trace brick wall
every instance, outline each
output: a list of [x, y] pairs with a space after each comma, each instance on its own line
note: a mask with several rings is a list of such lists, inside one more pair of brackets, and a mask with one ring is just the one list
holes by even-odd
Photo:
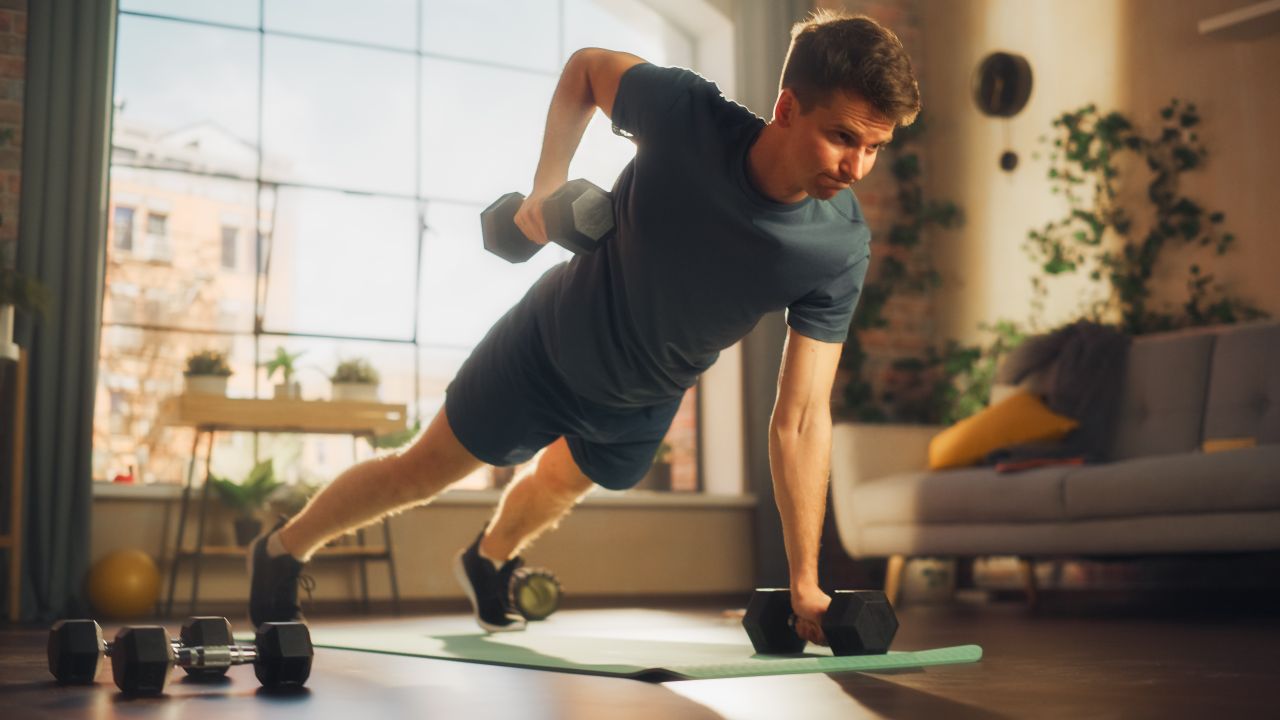
[[[882, 311], [888, 327], [860, 332], [860, 338], [866, 357], [863, 374], [879, 397], [888, 381], [888, 365], [896, 358], [921, 355], [928, 346], [935, 344], [934, 301], [932, 295], [897, 291]], [[890, 228], [897, 218], [897, 184], [890, 171], [893, 155], [892, 145], [879, 159], [873, 172], [856, 185], [855, 190], [872, 232], [872, 259], [868, 279], [876, 279], [885, 258], [893, 255], [913, 269], [909, 262], [911, 253], [889, 245], [887, 239]], [[918, 81], [923, 86], [926, 81], [920, 13], [917, 0], [817, 0], [816, 7], [870, 16], [892, 30], [899, 36], [911, 57]], [[851, 371], [843, 366], [833, 391], [833, 401], [837, 409], [843, 406], [843, 389], [851, 378]], [[927, 176], [928, 160], [918, 142], [916, 149]], [[930, 231], [925, 231], [922, 247], [925, 254], [930, 240]]]
[[12, 243], [16, 242], [17, 236], [21, 175], [22, 122], [26, 68], [27, 0], [0, 0], [0, 221], [0, 258], [12, 257]]

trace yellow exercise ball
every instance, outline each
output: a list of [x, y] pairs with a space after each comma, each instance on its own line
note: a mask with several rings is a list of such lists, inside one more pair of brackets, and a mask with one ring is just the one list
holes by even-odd
[[89, 570], [87, 588], [90, 602], [95, 610], [103, 616], [118, 619], [129, 619], [149, 614], [154, 608], [160, 594], [160, 575], [154, 560], [143, 551], [134, 549], [113, 551], [98, 559]]

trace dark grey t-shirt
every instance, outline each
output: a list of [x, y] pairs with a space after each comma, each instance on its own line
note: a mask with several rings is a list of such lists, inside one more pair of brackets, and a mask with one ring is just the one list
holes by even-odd
[[719, 352], [747, 334], [764, 314], [786, 308], [788, 325], [805, 336], [828, 342], [844, 341], [869, 262], [869, 232], [854, 194], [846, 188], [828, 202], [811, 198], [792, 204], [780, 204], [761, 195], [749, 183], [745, 168], [747, 152], [766, 123], [745, 108], [726, 99], [714, 84], [688, 70], [640, 64], [623, 74], [612, 113], [613, 124], [633, 137], [638, 150], [612, 188], [617, 234], [592, 254], [577, 257], [546, 272], [531, 293], [546, 351], [571, 388], [590, 401], [613, 406], [648, 405], [678, 397], [717, 359]]

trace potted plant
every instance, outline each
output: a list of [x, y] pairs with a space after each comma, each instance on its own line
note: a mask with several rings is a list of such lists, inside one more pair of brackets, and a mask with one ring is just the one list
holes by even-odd
[[257, 514], [266, 506], [268, 498], [283, 484], [274, 477], [273, 462], [269, 459], [256, 464], [246, 479], [241, 483], [236, 483], [224, 478], [210, 476], [211, 488], [223, 504], [237, 515], [234, 522], [237, 545], [245, 546], [261, 532], [262, 522]]
[[367, 359], [355, 358], [340, 362], [330, 379], [332, 384], [332, 401], [378, 402], [378, 387], [380, 380], [380, 375]]
[[282, 381], [274, 385], [273, 398], [278, 399], [297, 399], [301, 396], [300, 385], [294, 378], [296, 368], [295, 363], [306, 351], [301, 351], [291, 354], [283, 347], [277, 347], [275, 357], [259, 364], [267, 370], [269, 382], [278, 370], [282, 375]]
[[47, 289], [35, 279], [26, 276], [9, 267], [0, 267], [0, 357], [16, 360], [18, 356], [17, 347], [13, 342], [13, 334], [15, 310], [20, 308], [41, 316], [47, 308], [49, 295]]
[[228, 377], [233, 374], [227, 361], [226, 353], [220, 351], [206, 349], [194, 353], [187, 358], [184, 376], [184, 392], [188, 394], [204, 394], [225, 396]]

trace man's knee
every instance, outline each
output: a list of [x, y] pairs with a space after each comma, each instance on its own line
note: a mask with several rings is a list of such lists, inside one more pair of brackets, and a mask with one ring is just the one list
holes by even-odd
[[547, 448], [539, 458], [535, 476], [538, 483], [560, 495], [580, 496], [592, 488], [594, 484], [588, 476], [583, 472], [574, 459], [565, 440], [562, 436]]
[[392, 461], [397, 465], [397, 474], [408, 482], [429, 482], [439, 476], [456, 480], [483, 464], [481, 460], [474, 457], [458, 440], [452, 431], [442, 407], [427, 427], [409, 447], [392, 457]]

